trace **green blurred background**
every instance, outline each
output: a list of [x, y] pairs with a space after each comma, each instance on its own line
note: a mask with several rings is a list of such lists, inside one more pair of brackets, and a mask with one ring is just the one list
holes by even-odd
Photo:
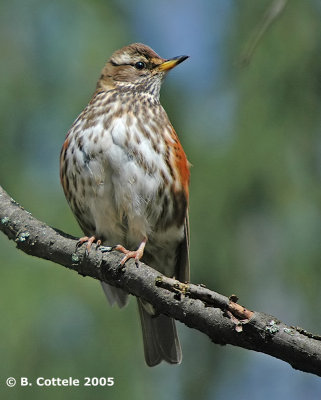
[[[170, 74], [162, 90], [162, 101], [180, 137], [192, 164], [190, 213], [192, 279], [226, 295], [236, 293], [247, 307], [272, 314], [290, 324], [299, 325], [314, 332], [321, 332], [320, 300], [321, 278], [321, 113], [321, 0], [292, 0], [264, 35], [249, 65], [242, 65], [242, 56], [272, 0], [199, 0], [131, 1], [119, 0], [0, 0], [0, 150], [0, 183], [9, 193], [38, 219], [73, 235], [81, 233], [68, 207], [59, 184], [58, 157], [65, 135], [73, 121], [89, 100], [104, 63], [114, 50], [135, 41], [147, 43], [165, 58], [187, 53], [192, 57]], [[124, 311], [109, 307], [97, 282], [45, 261], [32, 258], [16, 250], [4, 235], [0, 235], [1, 266], [0, 271], [0, 398], [31, 399], [88, 399], [224, 399], [286, 399], [321, 399], [321, 381], [316, 377], [293, 370], [286, 364], [267, 356], [228, 346], [220, 347], [198, 332], [179, 324], [184, 356], [180, 367], [165, 365], [150, 369], [144, 365], [141, 334], [134, 300]], [[9, 377], [57, 377], [114, 376], [116, 384], [111, 388], [6, 388], [5, 379]]]

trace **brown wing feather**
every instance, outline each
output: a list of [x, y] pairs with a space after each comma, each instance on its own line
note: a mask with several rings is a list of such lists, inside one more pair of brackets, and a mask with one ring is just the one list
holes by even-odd
[[175, 271], [176, 271], [175, 276], [179, 281], [184, 282], [188, 282], [190, 278], [190, 272], [189, 249], [189, 244], [190, 240], [189, 235], [189, 217], [187, 212], [184, 225], [184, 238], [179, 247], [178, 248], [177, 257], [177, 261]]

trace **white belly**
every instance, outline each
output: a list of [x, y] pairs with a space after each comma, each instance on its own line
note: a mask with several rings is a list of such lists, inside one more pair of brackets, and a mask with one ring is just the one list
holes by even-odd
[[[109, 245], [120, 243], [129, 246], [137, 247], [143, 238], [157, 235], [157, 221], [163, 211], [165, 195], [169, 198], [172, 178], [167, 168], [164, 156], [165, 144], [158, 139], [157, 153], [150, 141], [139, 132], [137, 121], [134, 117], [130, 131], [124, 119], [118, 117], [106, 132], [103, 119], [93, 128], [81, 130], [77, 137], [82, 136], [84, 144], [83, 149], [75, 152], [76, 157], [81, 168], [81, 176], [86, 181], [85, 202], [95, 229], [94, 234], [98, 237], [104, 237]], [[177, 228], [171, 227], [166, 234], [160, 234], [160, 247], [172, 237], [177, 241]], [[86, 142], [85, 137], [93, 132], [91, 140]], [[171, 207], [171, 202], [167, 201], [168, 212], [172, 212]], [[163, 181], [165, 175], [168, 185], [164, 188]], [[163, 199], [159, 198], [160, 190], [163, 186], [162, 193]], [[99, 135], [99, 140], [95, 143], [95, 135]], [[139, 142], [135, 139], [139, 133]]]

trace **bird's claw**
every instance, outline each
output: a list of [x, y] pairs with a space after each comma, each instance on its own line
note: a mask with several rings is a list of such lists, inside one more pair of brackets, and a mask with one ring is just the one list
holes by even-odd
[[117, 267], [117, 271], [122, 272], [125, 270], [125, 265], [120, 262]]
[[121, 261], [120, 260], [119, 268], [120, 270], [124, 270], [125, 264], [130, 258], [134, 258], [136, 267], [138, 268], [140, 264], [140, 259], [142, 258], [147, 240], [147, 239], [144, 238], [137, 250], [133, 251], [127, 250], [124, 246], [120, 245], [113, 246], [111, 247], [107, 247], [108, 251], [116, 250], [125, 254]]
[[101, 244], [101, 240], [97, 240], [95, 236], [87, 237], [89, 236], [84, 236], [78, 240], [76, 247], [77, 249], [83, 244], [87, 242], [86, 246], [86, 250], [85, 252], [86, 256], [88, 256], [92, 246], [95, 241], [96, 243], [96, 250]]

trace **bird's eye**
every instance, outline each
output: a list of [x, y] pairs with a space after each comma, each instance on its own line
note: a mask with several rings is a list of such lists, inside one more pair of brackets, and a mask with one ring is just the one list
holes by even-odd
[[145, 68], [146, 68], [146, 64], [144, 62], [140, 61], [138, 62], [136, 62], [134, 66], [135, 66], [136, 69], [141, 70]]

